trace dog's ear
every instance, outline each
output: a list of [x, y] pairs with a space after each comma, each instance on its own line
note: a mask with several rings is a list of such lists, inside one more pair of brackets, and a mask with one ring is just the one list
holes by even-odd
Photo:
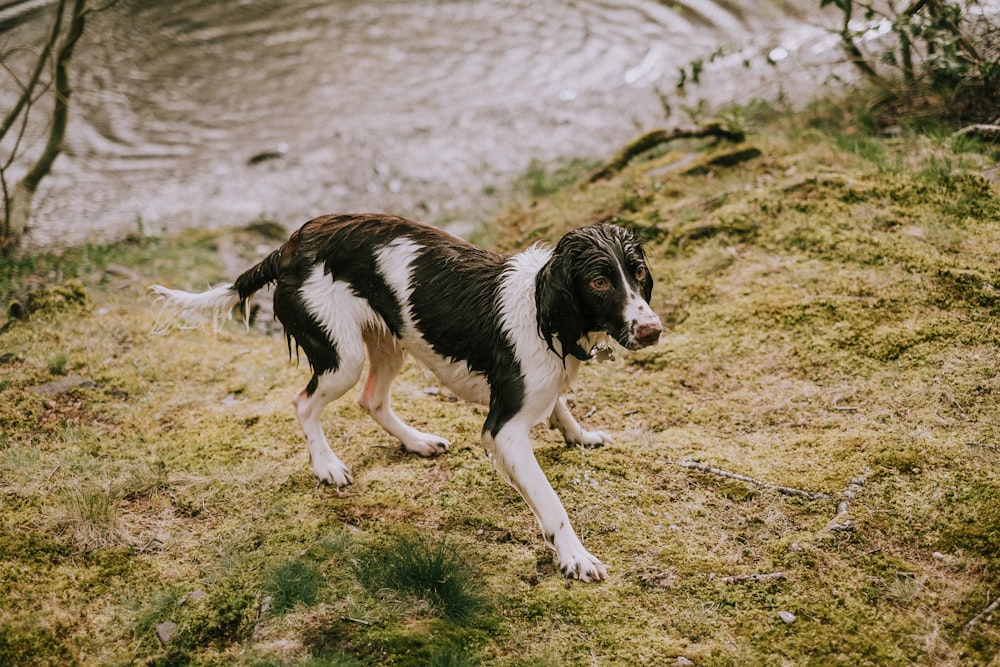
[[[579, 346], [578, 341], [587, 333], [584, 316], [581, 310], [574, 283], [572, 255], [564, 238], [557, 246], [548, 262], [543, 266], [536, 279], [536, 288], [535, 297], [537, 312], [538, 330], [550, 349], [561, 355], [564, 360], [569, 353], [581, 359], [587, 359], [590, 355]], [[554, 345], [555, 338], [559, 339], [561, 349], [557, 350]]]

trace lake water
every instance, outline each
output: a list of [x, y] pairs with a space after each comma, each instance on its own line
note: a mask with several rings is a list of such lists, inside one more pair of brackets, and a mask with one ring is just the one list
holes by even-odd
[[[240, 224], [265, 216], [293, 228], [316, 214], [337, 211], [385, 211], [463, 229], [489, 218], [512, 181], [536, 158], [546, 164], [565, 157], [602, 158], [642, 131], [687, 121], [684, 109], [704, 100], [710, 107], [762, 96], [800, 103], [815, 95], [840, 55], [827, 28], [838, 16], [819, 11], [817, 2], [687, 1], [665, 4], [643, 0], [607, 1], [303, 1], [175, 0], [168, 2], [125, 0], [92, 19], [74, 64], [74, 92], [67, 146], [41, 190], [28, 248], [118, 238], [142, 226], [146, 232]], [[10, 45], [40, 33], [49, 17], [40, 11], [0, 36]], [[706, 61], [700, 84], [678, 89], [679, 71], [697, 58]], [[673, 115], [667, 118], [658, 92], [666, 95]], [[14, 89], [6, 83], [0, 101], [7, 102]]]

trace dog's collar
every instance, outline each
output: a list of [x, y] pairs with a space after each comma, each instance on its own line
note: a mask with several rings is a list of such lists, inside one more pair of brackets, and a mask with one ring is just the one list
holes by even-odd
[[592, 346], [588, 352], [577, 343], [568, 353], [581, 361], [586, 361], [595, 360], [599, 362], [610, 361], [614, 361], [616, 357], [614, 349], [606, 342], [598, 342]]

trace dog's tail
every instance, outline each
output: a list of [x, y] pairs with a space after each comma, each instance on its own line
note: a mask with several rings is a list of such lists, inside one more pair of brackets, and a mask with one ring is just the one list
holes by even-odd
[[283, 245], [259, 263], [242, 274], [231, 284], [221, 285], [199, 293], [170, 289], [160, 285], [154, 285], [149, 289], [156, 294], [161, 307], [152, 331], [155, 334], [164, 334], [173, 327], [188, 328], [196, 327], [208, 320], [210, 315], [214, 330], [219, 331], [221, 315], [232, 319], [232, 310], [238, 303], [245, 323], [249, 324], [247, 304], [254, 293], [277, 280], [280, 272], [282, 254], [285, 249]]

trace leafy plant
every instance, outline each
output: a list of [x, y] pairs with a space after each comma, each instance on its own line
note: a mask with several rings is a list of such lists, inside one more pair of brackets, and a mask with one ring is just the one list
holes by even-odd
[[906, 111], [929, 111], [934, 115], [947, 115], [963, 122], [993, 121], [1000, 105], [1000, 31], [983, 0], [946, 1], [942, 0], [914, 0], [900, 10], [890, 3], [882, 3], [871, 0], [820, 0], [820, 8], [834, 6], [843, 15], [839, 33], [843, 50], [859, 72], [883, 94], [883, 101]]

